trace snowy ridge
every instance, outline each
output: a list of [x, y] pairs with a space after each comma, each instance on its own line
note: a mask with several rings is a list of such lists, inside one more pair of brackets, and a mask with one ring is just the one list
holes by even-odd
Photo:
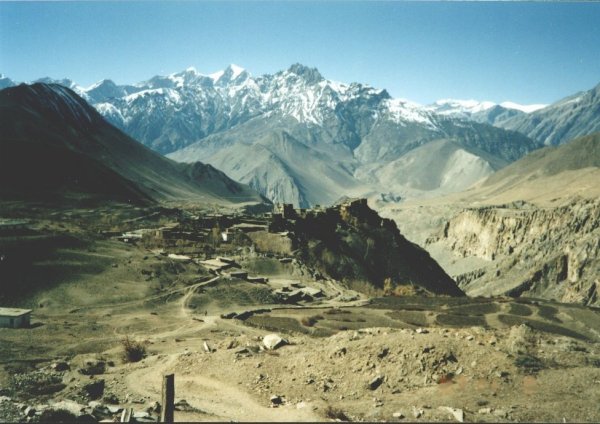
[[407, 122], [410, 122], [423, 124], [431, 128], [436, 128], [431, 119], [431, 114], [419, 104], [402, 99], [390, 99], [384, 101], [384, 108], [387, 108], [391, 118], [396, 122], [402, 125]]
[[[238, 65], [232, 64], [222, 70], [209, 74], [203, 74], [191, 66], [183, 71], [165, 76], [156, 76], [147, 81], [128, 86], [120, 86], [109, 80], [103, 80], [84, 88], [69, 80], [51, 80], [47, 78], [40, 81], [58, 83], [69, 87], [97, 108], [100, 113], [117, 125], [123, 125], [143, 109], [132, 104], [144, 101], [161, 104], [180, 109], [185, 107], [193, 114], [185, 120], [205, 118], [216, 109], [227, 114], [231, 123], [251, 118], [257, 115], [291, 117], [301, 124], [320, 125], [335, 115], [336, 111], [359, 98], [370, 99], [379, 98], [380, 105], [373, 113], [380, 119], [388, 119], [399, 125], [413, 123], [435, 128], [435, 115], [464, 119], [470, 119], [497, 106], [526, 113], [530, 113], [546, 106], [541, 104], [523, 105], [508, 101], [498, 104], [488, 101], [443, 99], [425, 106], [403, 99], [393, 99], [383, 90], [356, 83], [349, 84], [325, 79], [316, 69], [297, 64], [277, 74], [254, 77]], [[114, 108], [107, 107], [107, 103], [113, 104]]]
[[487, 110], [496, 105], [495, 103], [488, 101], [481, 102], [476, 100], [440, 99], [433, 104], [426, 107], [429, 110], [444, 115], [471, 114]]
[[127, 121], [122, 115], [120, 110], [110, 103], [99, 103], [95, 105], [96, 109], [100, 114], [109, 119], [110, 122], [117, 122], [123, 125], [127, 123]]
[[524, 105], [513, 102], [507, 101], [498, 104], [494, 102], [488, 101], [450, 99], [443, 99], [425, 107], [429, 111], [442, 115], [457, 117], [468, 118], [475, 114], [485, 112], [497, 106], [511, 110], [515, 110], [526, 113], [531, 113], [548, 106], [544, 104], [538, 104]]
[[[491, 102], [448, 100], [438, 102], [435, 107], [421, 105], [405, 99], [393, 99], [386, 90], [359, 83], [345, 83], [326, 79], [314, 68], [294, 63], [288, 69], [272, 74], [253, 76], [238, 65], [231, 65], [219, 72], [204, 74], [192, 68], [164, 76], [157, 76], [133, 85], [118, 85], [109, 80], [103, 80], [83, 90], [83, 95], [107, 120], [150, 148], [181, 162], [202, 161], [213, 165], [240, 181], [247, 183], [272, 200], [305, 206], [330, 203], [349, 193], [358, 195], [385, 189], [403, 197], [406, 189], [413, 193], [440, 190], [461, 190], [499, 166], [520, 157], [536, 146], [523, 136], [506, 134], [504, 130], [492, 127], [489, 119], [476, 121], [474, 114], [499, 109]], [[442, 167], [436, 178], [430, 180], [432, 162], [429, 153], [443, 155], [447, 160], [438, 163]], [[496, 110], [492, 119], [503, 122], [511, 116], [506, 110]], [[435, 148], [429, 144], [437, 140], [452, 140], [455, 145]], [[461, 116], [452, 115], [454, 110], [461, 111]]]
[[123, 98], [126, 103], [131, 103], [141, 98], [159, 96], [170, 102], [174, 104], [180, 103], [182, 99], [180, 95], [177, 90], [171, 89], [160, 88], [156, 89], [150, 89], [144, 90], [128, 95]]

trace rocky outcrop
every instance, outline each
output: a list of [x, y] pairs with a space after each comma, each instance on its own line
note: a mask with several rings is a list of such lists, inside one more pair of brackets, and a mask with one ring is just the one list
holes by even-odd
[[524, 295], [589, 304], [598, 304], [597, 294], [598, 278], [600, 267], [600, 200], [576, 200], [564, 206], [558, 207], [537, 208], [523, 202], [504, 206], [473, 208], [464, 210], [448, 221], [440, 232], [427, 240], [427, 244], [441, 243], [462, 258], [474, 256], [488, 261], [488, 266], [466, 274], [458, 278], [462, 288], [472, 295], [502, 295], [519, 296]]
[[317, 269], [326, 276], [354, 285], [359, 290], [368, 291], [374, 288], [391, 290], [401, 287], [419, 292], [440, 295], [461, 296], [465, 295], [457, 285], [431, 257], [425, 250], [407, 240], [399, 231], [394, 221], [381, 217], [367, 205], [366, 198], [345, 202], [329, 209], [307, 211], [294, 220], [289, 220], [287, 229], [293, 233], [299, 247], [297, 254], [302, 258], [304, 262]]

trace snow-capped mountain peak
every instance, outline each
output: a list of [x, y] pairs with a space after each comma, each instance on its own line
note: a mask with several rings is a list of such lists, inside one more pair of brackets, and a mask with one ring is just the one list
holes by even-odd
[[239, 75], [246, 71], [245, 70], [245, 69], [241, 67], [234, 64], [230, 64], [226, 70], [225, 72], [227, 73], [231, 73], [231, 77], [232, 79], [236, 79]]
[[239, 66], [234, 64], [230, 64], [227, 68], [207, 75], [205, 76], [212, 80], [214, 85], [224, 86], [234, 81], [241, 82], [251, 75], [243, 68]]
[[305, 80], [307, 83], [314, 84], [324, 80], [324, 77], [320, 73], [317, 68], [311, 68], [307, 66], [303, 65], [299, 63], [295, 63], [288, 68], [283, 74], [293, 74]]
[[438, 114], [457, 117], [471, 117], [471, 115], [488, 111], [497, 106], [499, 106], [505, 109], [514, 110], [526, 113], [530, 113], [548, 106], [544, 104], [535, 104], [525, 105], [509, 101], [506, 101], [499, 104], [491, 101], [486, 101], [451, 99], [441, 99], [430, 105], [426, 106], [427, 109]]
[[495, 106], [495, 102], [485, 101], [479, 101], [471, 99], [470, 100], [448, 99], [442, 99], [435, 102], [434, 104], [427, 107], [430, 110], [443, 115], [471, 114], [487, 110]]
[[384, 104], [389, 112], [390, 116], [396, 123], [403, 124], [408, 122], [424, 124], [431, 128], [435, 127], [431, 119], [431, 113], [429, 112], [419, 104], [405, 99], [389, 99], [384, 100]]

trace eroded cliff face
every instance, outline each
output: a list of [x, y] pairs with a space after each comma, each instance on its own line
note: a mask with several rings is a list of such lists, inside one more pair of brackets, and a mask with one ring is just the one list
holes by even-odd
[[516, 202], [510, 205], [466, 209], [447, 221], [442, 230], [427, 240], [427, 246], [442, 245], [460, 258], [477, 257], [486, 261], [483, 267], [455, 276], [457, 283], [470, 295], [500, 295], [541, 297], [561, 301], [600, 305], [600, 300], [597, 293], [600, 288], [600, 199], [590, 200], [575, 200], [565, 206], [557, 207], [539, 208], [524, 202]]

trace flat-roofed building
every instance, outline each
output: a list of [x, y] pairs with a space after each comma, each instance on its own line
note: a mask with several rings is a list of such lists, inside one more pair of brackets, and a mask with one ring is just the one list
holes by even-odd
[[32, 310], [26, 309], [8, 308], [0, 307], [0, 327], [16, 328], [29, 327], [30, 325], [30, 318]]

